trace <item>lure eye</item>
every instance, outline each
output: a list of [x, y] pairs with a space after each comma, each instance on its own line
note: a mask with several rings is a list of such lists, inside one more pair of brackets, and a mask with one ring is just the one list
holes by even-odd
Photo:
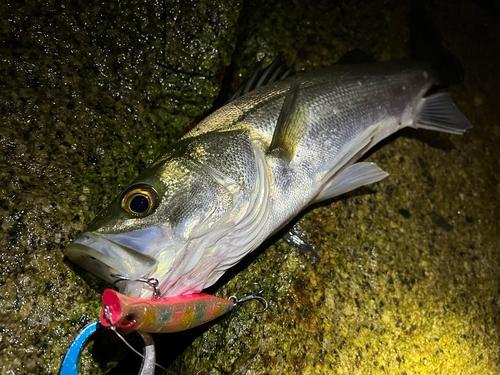
[[133, 314], [129, 314], [122, 320], [121, 325], [123, 327], [127, 327], [135, 323], [136, 321], [135, 317]]
[[159, 201], [158, 195], [154, 188], [149, 185], [134, 185], [124, 192], [121, 201], [121, 208], [133, 216], [142, 217], [148, 216], [157, 208]]

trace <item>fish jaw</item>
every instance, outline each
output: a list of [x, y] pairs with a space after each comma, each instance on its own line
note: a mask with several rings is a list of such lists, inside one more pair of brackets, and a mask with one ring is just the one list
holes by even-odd
[[104, 280], [113, 283], [121, 277], [133, 280], [147, 276], [157, 268], [157, 261], [153, 258], [147, 255], [142, 254], [128, 247], [121, 245], [93, 232], [84, 232], [71, 244], [66, 249], [66, 254], [69, 259], [91, 273]]

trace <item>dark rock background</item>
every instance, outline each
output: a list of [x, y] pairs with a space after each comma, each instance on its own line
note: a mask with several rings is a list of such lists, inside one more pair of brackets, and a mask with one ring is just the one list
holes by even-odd
[[[63, 258], [63, 249], [118, 192], [142, 169], [177, 139], [196, 118], [200, 118], [218, 96], [225, 72], [233, 73], [232, 87], [264, 56], [269, 62], [279, 53], [296, 68], [316, 69], [333, 64], [346, 52], [358, 47], [380, 61], [409, 57], [409, 1], [220, 1], [7, 1], [0, 3], [0, 369], [2, 374], [57, 373], [63, 355], [81, 326], [99, 316], [100, 295], [105, 285]], [[155, 335], [159, 363], [175, 374], [382, 373], [461, 373], [488, 374], [500, 372], [499, 314], [500, 142], [500, 9], [495, 1], [426, 1], [428, 14], [441, 34], [445, 46], [461, 61], [467, 74], [463, 84], [450, 88], [454, 101], [475, 127], [462, 137], [408, 129], [390, 138], [367, 157], [391, 174], [386, 180], [310, 210], [300, 220], [320, 259], [301, 253], [274, 238], [230, 273], [212, 291], [221, 296], [246, 295], [258, 281], [271, 307], [263, 314], [253, 313], [261, 307], [253, 301], [211, 325], [176, 335]], [[97, 365], [88, 349], [82, 359], [82, 374], [103, 372], [120, 362], [114, 373], [137, 372], [138, 359], [133, 356], [104, 358], [110, 363]]]

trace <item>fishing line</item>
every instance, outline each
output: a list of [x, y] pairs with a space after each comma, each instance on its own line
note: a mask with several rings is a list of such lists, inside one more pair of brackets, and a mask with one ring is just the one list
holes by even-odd
[[[139, 356], [143, 358], [143, 360], [146, 360], [145, 356], [138, 351], [130, 345], [122, 335], [118, 332], [114, 326], [110, 326], [109, 328], [117, 335], [119, 339], [123, 341], [124, 344], [132, 351]], [[155, 361], [154, 364], [157, 367], [163, 370], [165, 373], [166, 374], [170, 373], [166, 368], [160, 365]]]
[[[133, 352], [142, 358], [145, 363], [147, 360], [145, 356], [130, 345], [124, 337], [117, 331], [115, 326], [111, 323], [112, 321], [112, 314], [107, 305], [104, 310], [104, 314], [105, 318], [110, 322], [109, 330], [110, 328], [124, 344]], [[160, 365], [155, 361], [152, 363], [157, 367], [163, 370], [165, 374], [171, 374], [171, 372], [164, 367]]]

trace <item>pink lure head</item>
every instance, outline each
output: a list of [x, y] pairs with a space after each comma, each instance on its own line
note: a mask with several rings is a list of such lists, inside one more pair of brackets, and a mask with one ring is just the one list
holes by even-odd
[[138, 329], [137, 324], [137, 315], [130, 311], [129, 312], [128, 303], [133, 302], [128, 300], [134, 300], [134, 298], [128, 297], [114, 290], [106, 289], [103, 294], [103, 305], [100, 316], [100, 321], [103, 326], [108, 327], [112, 325], [117, 328], [133, 330]]

